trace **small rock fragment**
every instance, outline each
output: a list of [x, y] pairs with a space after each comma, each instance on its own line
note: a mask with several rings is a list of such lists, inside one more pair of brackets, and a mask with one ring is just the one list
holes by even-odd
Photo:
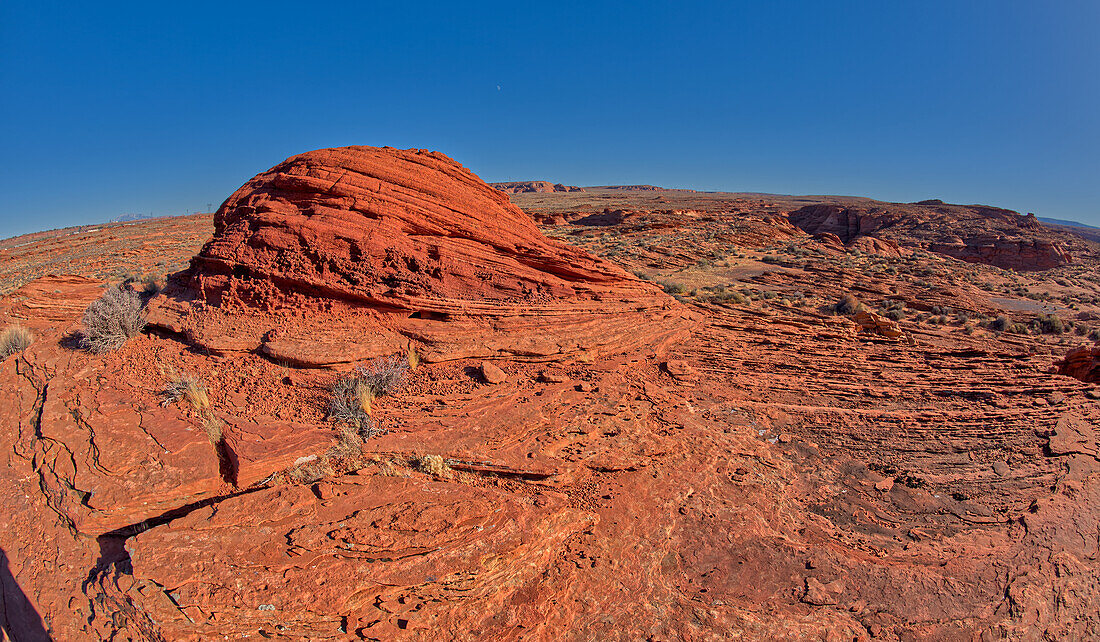
[[486, 361], [481, 361], [480, 370], [483, 380], [491, 384], [498, 384], [503, 382], [507, 379], [507, 375], [502, 369], [491, 363]]
[[800, 599], [805, 603], [819, 606], [828, 605], [835, 605], [838, 601], [838, 595], [842, 593], [844, 589], [844, 583], [840, 580], [836, 580], [827, 584], [823, 584], [814, 577], [806, 577], [805, 582], [806, 586], [804, 596]]
[[590, 382], [582, 381], [575, 386], [576, 390], [583, 392], [592, 392], [597, 389], [595, 385]]
[[664, 365], [665, 370], [672, 376], [679, 381], [696, 381], [700, 378], [698, 372], [684, 360], [669, 360]]
[[1003, 461], [997, 461], [993, 463], [992, 468], [996, 474], [1003, 477], [1008, 475], [1010, 470], [1008, 465]]

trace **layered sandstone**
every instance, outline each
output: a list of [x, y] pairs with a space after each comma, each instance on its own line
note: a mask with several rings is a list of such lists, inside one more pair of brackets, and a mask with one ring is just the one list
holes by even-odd
[[915, 204], [884, 204], [848, 205], [829, 203], [806, 206], [791, 212], [788, 217], [792, 223], [811, 234], [833, 234], [846, 244], [865, 249], [868, 237], [903, 247], [923, 249], [966, 261], [1025, 271], [1044, 270], [1061, 266], [1073, 261], [1062, 234], [1042, 226], [1033, 215], [1024, 216], [1012, 211], [983, 206], [967, 206], [940, 204], [931, 201]]
[[491, 183], [490, 186], [504, 193], [548, 193], [581, 192], [585, 191], [583, 188], [575, 186], [567, 186], [560, 183], [555, 184], [547, 181], [520, 181], [516, 182], [503, 182]]
[[[550, 360], [661, 345], [684, 329], [683, 310], [669, 297], [610, 263], [542, 235], [531, 218], [461, 165], [438, 152], [362, 147], [318, 150], [295, 156], [250, 180], [225, 202], [215, 216], [215, 234], [191, 264], [151, 306], [150, 321], [211, 350], [259, 350], [278, 360], [312, 367], [344, 363], [393, 352], [414, 340], [427, 361], [506, 356], [535, 360]], [[634, 330], [643, 322], [651, 329], [643, 334]]]
[[1070, 351], [1058, 366], [1058, 373], [1076, 378], [1087, 383], [1100, 383], [1100, 344], [1090, 346], [1084, 345]]

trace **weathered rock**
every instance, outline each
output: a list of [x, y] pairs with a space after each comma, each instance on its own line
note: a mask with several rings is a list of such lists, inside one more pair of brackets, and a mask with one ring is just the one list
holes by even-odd
[[1088, 345], [1081, 346], [1069, 352], [1060, 363], [1056, 364], [1058, 374], [1069, 376], [1090, 383], [1100, 383], [1100, 344], [1090, 346]]
[[486, 361], [482, 361], [480, 365], [480, 370], [483, 380], [491, 384], [497, 384], [502, 383], [507, 379], [507, 375], [501, 368], [490, 362]]
[[187, 269], [150, 306], [149, 323], [186, 335], [191, 342], [216, 351], [260, 350], [278, 360], [311, 367], [347, 363], [392, 352], [412, 339], [421, 344], [420, 356], [429, 362], [466, 358], [503, 356], [531, 360], [557, 360], [585, 353], [600, 354], [665, 345], [685, 332], [684, 309], [652, 284], [641, 281], [616, 266], [542, 235], [529, 217], [463, 167], [438, 152], [361, 147], [312, 151], [289, 159], [246, 183], [224, 203], [215, 216], [215, 234]]
[[[787, 215], [790, 221], [811, 235], [833, 234], [846, 244], [875, 253], [890, 253], [896, 250], [879, 243], [886, 241], [901, 251], [906, 247], [921, 248], [963, 260], [1019, 270], [1045, 270], [1073, 262], [1062, 241], [1063, 234], [1045, 227], [1036, 221], [1034, 216], [1022, 216], [1015, 212], [992, 207], [937, 204], [901, 204], [861, 205], [818, 204], [801, 208]], [[861, 241], [864, 236], [880, 241]]]
[[690, 382], [699, 380], [700, 376], [697, 370], [684, 360], [670, 360], [664, 363], [665, 370], [674, 378], [680, 381]]
[[878, 315], [872, 312], [864, 310], [860, 310], [855, 313], [853, 319], [860, 328], [861, 332], [875, 334], [889, 338], [896, 339], [902, 338], [905, 334], [900, 329], [896, 322]]
[[506, 182], [490, 183], [490, 186], [504, 193], [543, 193], [566, 192], [583, 192], [584, 188], [573, 186], [566, 186], [562, 184], [553, 184], [547, 181], [522, 181], [518, 182]]

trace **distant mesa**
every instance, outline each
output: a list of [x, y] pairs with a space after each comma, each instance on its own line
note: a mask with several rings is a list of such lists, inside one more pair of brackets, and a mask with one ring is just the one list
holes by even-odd
[[490, 186], [504, 193], [514, 194], [515, 193], [544, 193], [567, 192], [584, 192], [583, 188], [575, 186], [567, 186], [559, 183], [553, 184], [547, 181], [521, 181], [517, 182], [505, 182], [491, 183]]
[[617, 190], [622, 191], [666, 191], [693, 192], [697, 190], [673, 188], [668, 188], [650, 185], [605, 185], [601, 186], [593, 186], [589, 189]]
[[970, 262], [988, 264], [1002, 268], [1029, 271], [1050, 269], [1073, 262], [1065, 242], [1065, 236], [1040, 224], [1033, 215], [1023, 216], [1013, 211], [981, 205], [949, 205], [936, 200], [912, 204], [875, 204], [859, 205], [819, 204], [806, 206], [789, 213], [788, 218], [792, 223], [808, 233], [816, 235], [833, 234], [846, 246], [863, 243], [860, 239], [868, 237], [888, 242], [900, 249], [923, 249]]
[[227, 199], [215, 215], [215, 232], [187, 269], [172, 278], [163, 295], [150, 302], [150, 323], [184, 335], [193, 343], [214, 351], [259, 351], [274, 359], [305, 366], [328, 366], [390, 353], [416, 340], [426, 361], [495, 356], [544, 361], [662, 346], [684, 334], [687, 324], [684, 307], [654, 286], [584, 251], [543, 236], [532, 219], [462, 165], [435, 151], [364, 147], [322, 149], [295, 156], [250, 180]]

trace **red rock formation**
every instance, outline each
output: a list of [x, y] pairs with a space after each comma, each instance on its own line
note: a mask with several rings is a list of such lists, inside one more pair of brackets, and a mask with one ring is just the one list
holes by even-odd
[[[423, 344], [422, 356], [428, 361], [508, 355], [533, 360], [552, 360], [592, 352], [607, 353], [634, 347], [660, 345], [683, 330], [682, 309], [656, 287], [582, 251], [542, 236], [532, 219], [462, 166], [438, 152], [348, 146], [297, 155], [248, 181], [224, 203], [215, 216], [215, 233], [191, 265], [151, 307], [149, 322], [187, 335], [192, 342], [217, 351], [259, 349], [274, 358], [302, 365], [330, 365], [390, 353], [414, 338]], [[635, 332], [644, 320], [652, 330]]]
[[860, 328], [860, 332], [875, 334], [894, 339], [898, 339], [904, 336], [897, 323], [889, 319], [880, 316], [868, 311], [862, 310], [853, 315], [853, 319]]
[[1069, 263], [1073, 260], [1067, 251], [1066, 235], [1044, 227], [1032, 216], [1022, 216], [1012, 211], [982, 206], [939, 205], [929, 204], [899, 204], [846, 206], [837, 204], [822, 204], [806, 206], [787, 215], [791, 222], [810, 234], [834, 234], [846, 244], [857, 242], [864, 236], [892, 242], [903, 247], [921, 248], [967, 261], [1020, 270], [1045, 270]]
[[566, 192], [581, 192], [585, 191], [583, 188], [574, 186], [567, 186], [560, 183], [554, 184], [547, 181], [522, 181], [520, 182], [506, 182], [490, 183], [491, 187], [505, 193], [543, 193]]
[[1081, 346], [1069, 352], [1058, 366], [1058, 374], [1074, 377], [1082, 381], [1092, 383], [1100, 383], [1100, 343], [1092, 346], [1087, 345]]

